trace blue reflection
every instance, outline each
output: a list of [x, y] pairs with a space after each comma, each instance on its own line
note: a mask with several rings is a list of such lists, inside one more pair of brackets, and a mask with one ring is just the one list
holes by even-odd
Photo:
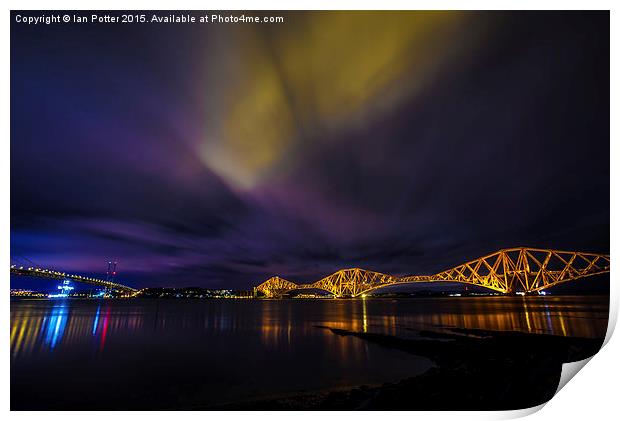
[[96, 335], [97, 328], [99, 319], [100, 311], [100, 306], [98, 306], [96, 312], [93, 324], [92, 333], [93, 336]]
[[68, 317], [67, 312], [66, 303], [61, 304], [63, 305], [53, 307], [51, 314], [45, 327], [45, 343], [53, 350], [62, 338], [67, 322]]
[[544, 307], [545, 309], [544, 314], [546, 318], [547, 324], [547, 329], [551, 334], [555, 334], [554, 329], [553, 323], [551, 319], [551, 313], [547, 304], [545, 302]]

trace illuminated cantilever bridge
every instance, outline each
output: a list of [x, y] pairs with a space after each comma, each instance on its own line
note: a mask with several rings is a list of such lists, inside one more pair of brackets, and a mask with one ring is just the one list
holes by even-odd
[[69, 280], [103, 287], [109, 290], [116, 290], [123, 293], [133, 295], [138, 291], [128, 286], [106, 280], [100, 279], [73, 274], [69, 274], [62, 272], [49, 269], [11, 265], [10, 270], [10, 274], [61, 280]]
[[340, 270], [313, 283], [305, 284], [298, 284], [276, 276], [269, 279], [257, 286], [254, 290], [268, 297], [279, 297], [289, 291], [300, 289], [318, 289], [327, 291], [337, 297], [349, 296], [356, 297], [375, 289], [390, 285], [424, 282], [458, 282], [487, 288], [501, 293], [512, 294], [517, 292], [530, 293], [540, 291], [568, 281], [610, 272], [610, 255], [520, 247], [501, 250], [432, 275], [417, 275], [400, 277], [356, 268]]

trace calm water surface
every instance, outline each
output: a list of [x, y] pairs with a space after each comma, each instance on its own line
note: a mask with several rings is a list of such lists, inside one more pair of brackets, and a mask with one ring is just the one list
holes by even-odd
[[455, 297], [448, 298], [337, 300], [59, 300], [20, 300], [11, 302], [11, 396], [13, 409], [62, 408], [188, 408], [284, 394], [389, 382], [420, 374], [432, 365], [429, 360], [369, 343], [359, 338], [338, 336], [318, 325], [359, 331], [383, 333], [404, 337], [416, 335], [416, 330], [456, 327], [520, 331], [582, 337], [604, 337], [607, 325], [608, 297]]

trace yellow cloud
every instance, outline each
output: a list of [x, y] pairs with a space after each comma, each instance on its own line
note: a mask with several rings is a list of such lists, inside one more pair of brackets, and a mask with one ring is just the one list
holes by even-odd
[[280, 166], [291, 163], [293, 147], [299, 141], [318, 141], [335, 130], [344, 129], [369, 122], [413, 95], [430, 81], [438, 67], [451, 52], [451, 42], [462, 43], [462, 39], [452, 40], [463, 19], [460, 12], [313, 12], [289, 14], [285, 24], [265, 26], [239, 27], [235, 36], [226, 40], [228, 46], [218, 54], [234, 55], [234, 60], [228, 59], [229, 67], [220, 75], [227, 80], [227, 89], [213, 96], [209, 109], [218, 109], [210, 119], [202, 153], [206, 163], [236, 187], [251, 188]]

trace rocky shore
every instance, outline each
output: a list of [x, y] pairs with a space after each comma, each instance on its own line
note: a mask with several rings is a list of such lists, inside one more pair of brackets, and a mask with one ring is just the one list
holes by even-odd
[[329, 329], [334, 335], [352, 336], [386, 347], [429, 358], [434, 362], [434, 367], [419, 376], [377, 386], [362, 386], [347, 390], [303, 394], [292, 396], [270, 398], [202, 409], [240, 410], [497, 410], [520, 409], [538, 405], [552, 398], [557, 388], [563, 363], [581, 360], [594, 354], [602, 347], [603, 338], [597, 339], [566, 337], [550, 335], [465, 329], [450, 329], [443, 331], [419, 331], [415, 339], [405, 339], [394, 336], [337, 329], [321, 326], [315, 326], [321, 329]]

